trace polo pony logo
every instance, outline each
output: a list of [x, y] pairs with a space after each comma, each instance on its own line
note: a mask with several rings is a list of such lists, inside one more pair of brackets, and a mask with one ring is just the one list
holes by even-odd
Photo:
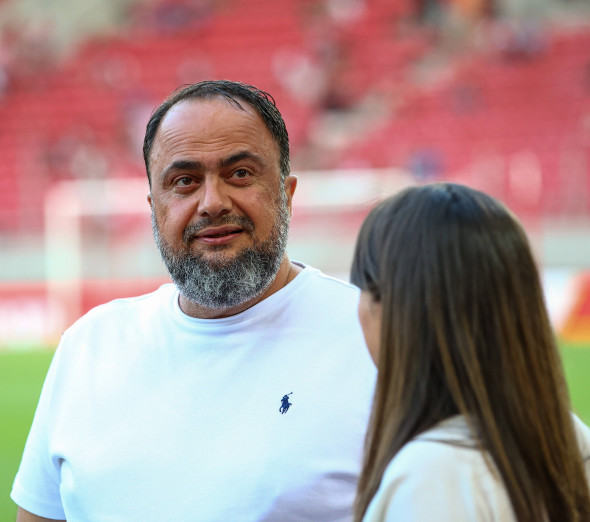
[[289, 402], [289, 397], [293, 392], [290, 393], [285, 395], [284, 395], [282, 399], [281, 400], [281, 405], [279, 409], [280, 414], [285, 414], [288, 410], [292, 403]]

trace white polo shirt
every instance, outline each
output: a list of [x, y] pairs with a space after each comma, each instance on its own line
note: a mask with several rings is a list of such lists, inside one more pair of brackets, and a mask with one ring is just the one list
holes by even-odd
[[49, 370], [12, 494], [15, 503], [41, 517], [79, 521], [226, 521], [350, 521], [376, 372], [366, 350], [356, 313], [359, 290], [307, 266], [289, 285], [237, 316], [202, 321], [185, 315], [178, 306], [178, 290], [169, 284], [146, 296], [115, 301], [92, 310], [65, 333]]

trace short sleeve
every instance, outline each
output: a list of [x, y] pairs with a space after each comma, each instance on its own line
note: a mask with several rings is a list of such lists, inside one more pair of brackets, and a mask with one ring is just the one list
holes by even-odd
[[57, 369], [59, 362], [59, 347], [54, 356], [44, 383], [30, 432], [27, 440], [19, 469], [14, 482], [12, 491], [10, 496], [15, 503], [24, 509], [36, 515], [53, 519], [66, 519], [62, 505], [60, 494], [60, 460], [50, 453], [50, 430], [51, 422], [57, 413], [52, 410], [57, 385], [56, 380]]

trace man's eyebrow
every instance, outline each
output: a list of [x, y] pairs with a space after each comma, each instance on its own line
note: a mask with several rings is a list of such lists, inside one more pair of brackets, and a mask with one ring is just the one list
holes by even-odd
[[258, 155], [248, 151], [240, 151], [225, 158], [219, 161], [219, 166], [223, 168], [230, 166], [236, 163], [246, 159], [252, 160], [256, 163], [261, 166], [265, 166], [264, 160]]
[[[246, 159], [250, 160], [261, 166], [265, 166], [266, 164], [260, 156], [254, 153], [247, 151], [240, 151], [220, 160], [218, 164], [220, 168], [225, 168]], [[186, 160], [180, 159], [173, 162], [162, 171], [160, 178], [164, 179], [169, 172], [174, 171], [195, 171], [204, 170], [205, 166], [202, 162], [193, 160]]]
[[204, 165], [199, 161], [187, 160], [176, 160], [166, 167], [161, 174], [160, 178], [164, 178], [170, 171], [175, 170], [184, 170], [188, 171], [190, 170], [194, 171], [203, 169]]

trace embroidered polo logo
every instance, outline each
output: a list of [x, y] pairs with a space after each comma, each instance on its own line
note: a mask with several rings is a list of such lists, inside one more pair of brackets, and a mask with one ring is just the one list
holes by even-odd
[[279, 409], [279, 413], [283, 414], [287, 413], [288, 409], [293, 404], [289, 402], [289, 397], [293, 392], [292, 391], [291, 393], [284, 395], [282, 399], [281, 400], [281, 405]]

